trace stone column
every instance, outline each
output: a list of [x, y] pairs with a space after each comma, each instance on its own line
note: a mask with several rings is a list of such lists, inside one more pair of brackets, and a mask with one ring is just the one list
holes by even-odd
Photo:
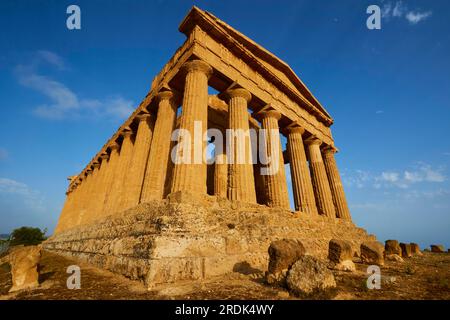
[[327, 174], [330, 187], [336, 211], [336, 217], [351, 220], [351, 217], [347, 203], [343, 187], [340, 176], [334, 156], [336, 149], [329, 147], [323, 150], [323, 158], [325, 167]]
[[222, 198], [227, 198], [227, 190], [228, 172], [228, 168], [226, 153], [221, 153], [216, 155], [215, 154], [214, 173], [214, 192], [215, 196]]
[[312, 179], [316, 197], [316, 201], [318, 208], [319, 213], [326, 216], [331, 217], [336, 217], [335, 210], [332, 198], [331, 192], [320, 149], [321, 142], [318, 138], [307, 139], [309, 154], [310, 164], [310, 168]]
[[143, 185], [144, 177], [149, 155], [152, 138], [153, 125], [153, 121], [150, 114], [143, 114], [136, 116], [139, 122], [134, 145], [132, 159], [130, 163], [129, 170], [126, 175], [125, 187], [126, 191], [123, 198], [120, 207], [122, 211], [138, 204], [140, 199]]
[[229, 163], [228, 170], [228, 199], [232, 201], [241, 201], [251, 203], [256, 203], [256, 196], [253, 169], [253, 165], [251, 156], [251, 143], [249, 131], [249, 118], [247, 106], [251, 98], [250, 92], [244, 89], [239, 88], [230, 90], [227, 92], [229, 108], [229, 123], [228, 127], [231, 131], [227, 135], [226, 139], [227, 143], [227, 155]]
[[99, 203], [101, 208], [99, 211], [102, 217], [111, 214], [110, 210], [112, 203], [113, 187], [116, 175], [118, 165], [120, 157], [119, 152], [120, 146], [117, 142], [113, 142], [109, 147], [111, 151], [108, 162], [107, 169], [105, 173], [104, 187], [103, 194], [103, 201]]
[[86, 171], [85, 178], [83, 179], [82, 188], [79, 201], [79, 210], [76, 221], [75, 226], [79, 226], [83, 224], [84, 224], [86, 216], [87, 206], [90, 196], [90, 188], [92, 180], [92, 170], [93, 169], [89, 168]]
[[66, 193], [66, 197], [64, 205], [60, 215], [60, 217], [54, 231], [55, 234], [59, 233], [65, 229], [67, 228], [67, 224], [68, 220], [70, 217], [70, 211], [73, 198], [73, 193], [69, 189]]
[[90, 181], [90, 185], [88, 191], [88, 195], [85, 202], [86, 203], [85, 208], [86, 209], [82, 224], [87, 224], [91, 223], [95, 219], [95, 214], [94, 210], [96, 205], [98, 193], [97, 193], [99, 185], [99, 173], [100, 163], [96, 162], [92, 164], [92, 171]]
[[108, 169], [108, 164], [109, 154], [102, 154], [99, 159], [100, 159], [100, 166], [98, 174], [98, 179], [96, 184], [97, 186], [93, 192], [95, 199], [92, 210], [92, 220], [95, 220], [101, 217], [101, 211], [103, 206], [104, 200], [105, 189], [106, 187], [105, 182], [106, 176]]
[[130, 159], [132, 158], [133, 147], [133, 143], [131, 139], [132, 134], [132, 130], [126, 130], [121, 133], [123, 139], [120, 151], [119, 160], [115, 172], [113, 182], [111, 189], [111, 197], [109, 203], [107, 207], [108, 214], [112, 214], [116, 213], [121, 210], [120, 206], [127, 191], [124, 186], [126, 174], [129, 168]]
[[85, 179], [80, 176], [79, 176], [72, 192], [73, 193], [72, 198], [72, 202], [71, 206], [70, 213], [68, 216], [66, 226], [67, 224], [67, 229], [71, 228], [76, 225], [81, 206], [80, 204], [84, 186]]
[[268, 165], [269, 170], [269, 174], [264, 176], [268, 205], [272, 207], [280, 207], [286, 209], [290, 209], [289, 197], [288, 193], [282, 148], [280, 137], [278, 122], [282, 114], [274, 110], [273, 110], [262, 113], [262, 129], [265, 130], [266, 155], [271, 159]]
[[171, 146], [171, 136], [175, 126], [177, 107], [176, 99], [171, 91], [164, 91], [158, 94], [158, 108], [157, 115], [154, 127], [152, 141], [146, 169], [140, 202], [146, 202], [155, 199], [159, 200], [164, 198], [164, 189], [166, 181], [167, 173], [169, 166]]
[[294, 200], [296, 209], [297, 210], [309, 214], [318, 214], [310, 172], [307, 161], [303, 140], [302, 136], [305, 130], [299, 127], [289, 129], [288, 135], [288, 142], [287, 147], [290, 158], [290, 165]]
[[[207, 165], [203, 158], [203, 154], [206, 146], [206, 141], [203, 141], [203, 134], [207, 131], [208, 111], [208, 81], [209, 77], [212, 73], [212, 68], [206, 63], [200, 60], [194, 60], [185, 63], [183, 67], [187, 72], [184, 90], [182, 109], [179, 128], [190, 132], [191, 138], [190, 144], [191, 163], [187, 164], [183, 163], [174, 166], [171, 192], [184, 191], [192, 193], [203, 194], [207, 194]], [[201, 132], [194, 138], [195, 121], [199, 121], [201, 125]]]

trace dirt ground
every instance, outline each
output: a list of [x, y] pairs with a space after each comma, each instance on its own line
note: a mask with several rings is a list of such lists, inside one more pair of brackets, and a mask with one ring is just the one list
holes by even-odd
[[[291, 295], [283, 288], [273, 287], [264, 284], [263, 274], [247, 274], [233, 273], [206, 281], [165, 286], [152, 291], [147, 290], [142, 283], [129, 280], [113, 273], [67, 259], [49, 252], [44, 252], [42, 257], [40, 271], [40, 287], [32, 290], [8, 294], [8, 290], [12, 286], [9, 266], [5, 264], [0, 267], [0, 300], [15, 299], [59, 299], [63, 300], [78, 299], [88, 300], [97, 299], [199, 299], [299, 299]], [[366, 285], [367, 277], [367, 265], [356, 263], [357, 271], [353, 273], [341, 272], [335, 272], [337, 288], [322, 295], [316, 295], [308, 298], [313, 299], [361, 300], [384, 299], [439, 299], [450, 300], [450, 254], [445, 253], [439, 254], [424, 252], [424, 256], [417, 256], [407, 259], [403, 263], [387, 261], [385, 266], [381, 268], [382, 280], [381, 289], [375, 289], [369, 290]], [[81, 290], [67, 290], [66, 281], [69, 276], [66, 272], [67, 266], [77, 264], [81, 269]]]

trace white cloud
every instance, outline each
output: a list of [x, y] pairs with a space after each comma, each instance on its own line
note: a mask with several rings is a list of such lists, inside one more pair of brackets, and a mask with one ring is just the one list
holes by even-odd
[[41, 211], [45, 210], [44, 202], [43, 198], [40, 193], [32, 189], [24, 183], [19, 182], [12, 179], [4, 178], [0, 178], [0, 194], [11, 195], [15, 195], [20, 196], [26, 205], [33, 209]]
[[400, 171], [383, 171], [379, 174], [361, 170], [356, 170], [350, 173], [346, 172], [342, 173], [342, 178], [345, 185], [358, 188], [372, 187], [376, 189], [389, 188], [395, 187], [403, 189], [409, 188], [411, 185], [421, 183], [441, 183], [447, 180], [447, 178], [443, 172], [445, 168], [441, 167], [434, 168], [427, 164], [419, 162], [411, 169]]
[[52, 65], [57, 67], [58, 69], [62, 70], [66, 69], [66, 66], [64, 60], [58, 55], [52, 52], [45, 50], [41, 50], [36, 53], [38, 59], [41, 59], [46, 62]]
[[399, 179], [399, 174], [395, 172], [382, 172], [381, 176], [381, 180], [382, 180], [393, 183], [397, 182]]
[[405, 17], [411, 24], [416, 24], [428, 18], [432, 15], [432, 13], [431, 11], [423, 12], [415, 12], [411, 11], [407, 13]]
[[382, 17], [388, 21], [394, 18], [404, 18], [411, 24], [416, 24], [428, 18], [432, 15], [432, 11], [421, 12], [416, 10], [409, 10], [407, 6], [401, 1], [389, 1], [383, 4], [381, 9], [381, 13]]
[[[28, 88], [35, 90], [48, 98], [49, 103], [40, 105], [34, 107], [33, 112], [36, 115], [43, 118], [56, 120], [60, 119], [84, 117], [108, 117], [122, 119], [130, 115], [133, 110], [133, 101], [126, 99], [119, 95], [98, 99], [82, 99], [72, 90], [62, 83], [44, 75], [39, 74], [36, 70], [36, 63], [28, 65], [18, 65], [14, 71], [17, 78], [20, 84]], [[59, 68], [64, 68], [64, 61], [57, 55], [48, 51], [40, 51], [35, 55], [41, 60]]]

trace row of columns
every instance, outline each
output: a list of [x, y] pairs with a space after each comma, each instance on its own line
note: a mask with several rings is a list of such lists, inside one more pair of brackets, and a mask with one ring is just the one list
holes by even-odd
[[[157, 96], [157, 111], [156, 119], [149, 112], [143, 112], [137, 116], [137, 129], [134, 133], [131, 128], [126, 128], [121, 134], [121, 143], [113, 142], [108, 148], [109, 152], [104, 154], [85, 171], [85, 175], [72, 183], [66, 199], [58, 226], [57, 231], [77, 225], [89, 223], [96, 219], [131, 207], [143, 202], [162, 199], [167, 195], [166, 189], [167, 179], [171, 183], [168, 189], [171, 193], [181, 191], [203, 194], [207, 194], [207, 165], [203, 160], [198, 164], [175, 163], [171, 177], [167, 177], [170, 160], [171, 138], [176, 122], [176, 116], [179, 99], [170, 91], [162, 91]], [[350, 215], [347, 205], [341, 181], [334, 157], [335, 150], [331, 148], [320, 149], [321, 141], [312, 137], [303, 141], [304, 129], [298, 126], [288, 128], [287, 133], [288, 142], [287, 146], [290, 162], [294, 200], [296, 209], [305, 213], [350, 219]], [[256, 203], [255, 179], [254, 168], [251, 159], [251, 149], [250, 136], [245, 136], [245, 144], [237, 143], [238, 136], [232, 136], [230, 143], [232, 157], [243, 153], [247, 158], [245, 162], [232, 161], [228, 165], [226, 153], [216, 154], [214, 185], [214, 193], [229, 200]], [[202, 133], [206, 132], [208, 120], [208, 80], [213, 71], [208, 64], [200, 60], [193, 60], [184, 64], [185, 82], [179, 129], [185, 129], [193, 134], [195, 120], [202, 123]], [[279, 157], [278, 170], [274, 174], [258, 177], [264, 184], [266, 205], [289, 209], [289, 201], [283, 155], [279, 132], [280, 113], [274, 110], [270, 110], [260, 113], [262, 129], [272, 130], [278, 134], [265, 136], [268, 157]], [[241, 88], [226, 91], [228, 102], [228, 129], [249, 131], [249, 121], [248, 104], [252, 97], [250, 92]], [[190, 144], [191, 154], [206, 147], [206, 141], [191, 139]]]

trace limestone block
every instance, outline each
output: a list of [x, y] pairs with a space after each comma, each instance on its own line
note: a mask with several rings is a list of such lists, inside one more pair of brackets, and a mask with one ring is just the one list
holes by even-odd
[[11, 267], [12, 281], [13, 284], [9, 292], [13, 292], [21, 290], [34, 288], [39, 286], [39, 272], [38, 267], [41, 256], [41, 245], [37, 246], [20, 246], [11, 248], [7, 256], [5, 256], [0, 260], [0, 264], [5, 263], [9, 263]]
[[328, 269], [326, 264], [313, 256], [305, 255], [295, 262], [289, 271], [286, 280], [289, 290], [295, 294], [300, 295], [308, 295], [314, 292], [330, 289], [336, 287], [335, 279], [333, 273]]
[[422, 255], [422, 253], [418, 244], [416, 243], [410, 243], [411, 249], [412, 254], [415, 255]]
[[338, 263], [340, 263], [347, 260], [352, 261], [353, 255], [353, 250], [351, 245], [348, 241], [335, 239], [331, 239], [329, 243], [328, 259], [333, 262]]
[[412, 256], [412, 252], [410, 244], [402, 243], [400, 243], [402, 257], [404, 258], [408, 258]]
[[296, 240], [288, 239], [285, 239], [272, 242], [268, 250], [270, 258], [268, 268], [269, 273], [275, 274], [280, 272], [285, 269], [289, 269], [299, 258], [305, 254], [305, 249], [302, 243]]
[[389, 261], [402, 262], [404, 262], [403, 258], [400, 255], [396, 254], [386, 254], [386, 255], [385, 259]]
[[362, 262], [368, 264], [372, 265], [372, 264], [381, 266], [384, 265], [384, 246], [380, 243], [376, 241], [372, 241], [370, 242], [366, 242], [362, 243], [360, 248], [361, 254], [361, 258]]
[[433, 245], [429, 246], [431, 247], [431, 252], [438, 253], [444, 253], [445, 251], [444, 246], [442, 245]]
[[397, 240], [386, 240], [385, 243], [385, 250], [386, 254], [392, 254], [401, 255], [402, 250]]
[[198, 258], [192, 257], [194, 258], [161, 259], [151, 259], [149, 262], [149, 270], [145, 281], [148, 287], [150, 288], [163, 283], [170, 283], [182, 280], [198, 280], [203, 278], [203, 258]]

